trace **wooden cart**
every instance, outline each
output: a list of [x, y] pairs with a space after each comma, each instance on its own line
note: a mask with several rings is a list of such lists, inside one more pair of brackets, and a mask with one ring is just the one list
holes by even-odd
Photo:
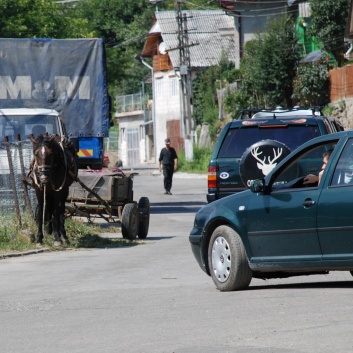
[[102, 218], [108, 222], [120, 223], [122, 231], [123, 238], [134, 240], [137, 236], [141, 239], [145, 239], [148, 234], [150, 211], [150, 203], [148, 197], [141, 197], [138, 202], [133, 201], [133, 177], [138, 173], [133, 173], [127, 174], [119, 171], [110, 173], [85, 170], [79, 170], [78, 181], [73, 183], [70, 187], [69, 194], [66, 204], [66, 209], [69, 215], [86, 217], [89, 219], [93, 217], [98, 217]]

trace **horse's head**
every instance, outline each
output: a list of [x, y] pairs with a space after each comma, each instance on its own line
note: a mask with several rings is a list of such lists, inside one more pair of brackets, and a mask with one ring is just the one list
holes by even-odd
[[54, 135], [50, 137], [41, 135], [37, 136], [36, 138], [31, 134], [30, 139], [33, 145], [34, 171], [39, 178], [40, 185], [45, 185], [49, 182], [53, 169], [55, 162], [57, 151], [55, 136]]

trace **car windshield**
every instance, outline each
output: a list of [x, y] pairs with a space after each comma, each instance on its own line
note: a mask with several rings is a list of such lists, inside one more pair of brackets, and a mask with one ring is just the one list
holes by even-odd
[[5, 136], [8, 137], [10, 142], [16, 141], [16, 137], [19, 133], [21, 139], [25, 139], [32, 133], [36, 136], [48, 132], [50, 135], [58, 133], [53, 117], [45, 115], [37, 115], [33, 116], [25, 115], [16, 115], [12, 116], [6, 115], [8, 116], [0, 116], [0, 137], [3, 142]]
[[290, 125], [285, 127], [267, 128], [249, 127], [241, 129], [237, 128], [229, 130], [227, 135], [220, 150], [218, 157], [223, 158], [240, 158], [248, 147], [259, 141], [269, 139], [278, 141], [284, 144], [292, 151], [304, 143], [320, 135], [319, 128], [316, 126]]

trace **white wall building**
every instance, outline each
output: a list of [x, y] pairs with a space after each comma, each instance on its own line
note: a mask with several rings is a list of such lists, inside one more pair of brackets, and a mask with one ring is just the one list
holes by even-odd
[[[155, 139], [156, 155], [158, 160], [159, 152], [164, 146], [164, 138], [170, 137], [172, 145], [178, 151], [185, 148], [185, 135], [185, 122], [183, 118], [183, 93], [181, 88], [180, 61], [180, 52], [178, 32], [178, 24], [175, 11], [156, 12], [154, 20], [146, 40], [141, 56], [152, 59], [154, 92], [155, 116]], [[217, 65], [223, 56], [234, 62], [237, 55], [234, 38], [235, 32], [233, 19], [220, 10], [208, 10], [206, 11], [183, 11], [187, 20], [188, 37], [190, 57], [190, 66], [191, 76], [195, 77], [196, 73], [210, 66]]]

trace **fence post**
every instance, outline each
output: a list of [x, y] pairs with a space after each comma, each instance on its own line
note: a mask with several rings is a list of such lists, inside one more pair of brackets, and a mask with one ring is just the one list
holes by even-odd
[[17, 193], [16, 189], [16, 185], [14, 175], [14, 169], [13, 167], [11, 153], [9, 145], [9, 141], [8, 136], [5, 136], [4, 138], [6, 151], [7, 153], [9, 169], [10, 175], [9, 173], [10, 178], [11, 188], [12, 188], [15, 206], [16, 214], [20, 227], [22, 228], [21, 216], [20, 211]]
[[24, 178], [25, 180], [26, 176], [23, 158], [23, 152], [22, 147], [21, 138], [20, 134], [17, 134], [18, 147], [20, 163], [21, 173], [22, 177], [22, 181], [24, 193], [24, 197], [26, 206], [30, 213], [33, 219], [34, 216], [31, 204], [28, 193], [28, 190], [26, 185], [24, 182]]

